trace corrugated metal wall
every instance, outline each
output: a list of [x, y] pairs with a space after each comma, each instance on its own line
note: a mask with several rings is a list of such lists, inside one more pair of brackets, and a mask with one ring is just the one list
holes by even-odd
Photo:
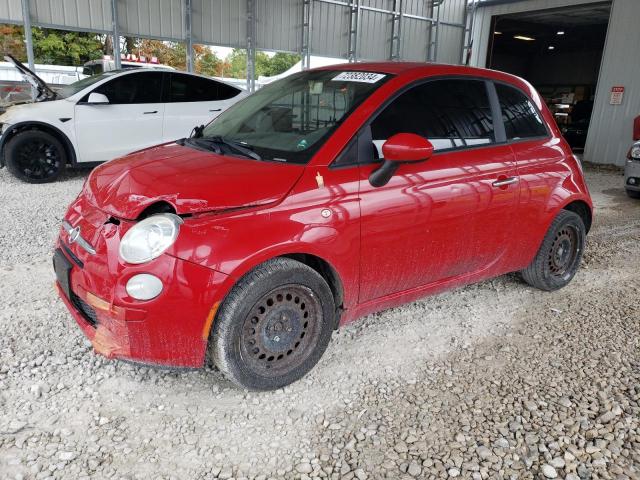
[[268, 49], [272, 50], [294, 52], [299, 51], [302, 32], [302, 3], [298, 0], [269, 0], [268, 2], [262, 1], [258, 1], [256, 5], [256, 16], [257, 22], [256, 39], [259, 46], [268, 45]]
[[[640, 114], [640, 63], [638, 59], [638, 45], [640, 45], [640, 31], [637, 27], [637, 21], [640, 17], [640, 0], [614, 0], [596, 94], [595, 103], [585, 150], [585, 159], [595, 163], [623, 165], [632, 140], [633, 119]], [[610, 94], [612, 86], [625, 86], [625, 91], [622, 105], [610, 105]]]
[[22, 8], [20, 0], [4, 0], [0, 2], [0, 18], [2, 22], [7, 23], [21, 23], [22, 19]]
[[[402, 24], [400, 58], [425, 62], [429, 57], [429, 44], [434, 41], [435, 31], [426, 17], [435, 17], [439, 9], [439, 20], [460, 26], [441, 24], [437, 35], [438, 39], [437, 60], [441, 62], [459, 63], [461, 49], [466, 0], [446, 0], [434, 13], [431, 0], [404, 0]], [[185, 10], [186, 0], [117, 0], [120, 34], [125, 35], [179, 41], [186, 41]], [[247, 15], [245, 0], [192, 0], [192, 42], [242, 48], [246, 47]], [[296, 52], [301, 51], [303, 0], [255, 0], [256, 24], [255, 44], [259, 49]], [[29, 0], [33, 25], [108, 33], [112, 29], [111, 0]], [[332, 0], [332, 2], [313, 0], [311, 31], [311, 54], [347, 58], [349, 53], [349, 0]], [[356, 54], [358, 59], [390, 59], [394, 0], [360, 0], [359, 19]], [[22, 18], [21, 0], [0, 0], [0, 22], [20, 23]]]
[[195, 43], [199, 43], [235, 47], [246, 47], [246, 2], [235, 0], [192, 0], [192, 35]]
[[122, 35], [179, 40], [184, 39], [185, 35], [184, 28], [185, 23], [184, 14], [184, 0], [118, 0], [118, 11], [120, 30]]

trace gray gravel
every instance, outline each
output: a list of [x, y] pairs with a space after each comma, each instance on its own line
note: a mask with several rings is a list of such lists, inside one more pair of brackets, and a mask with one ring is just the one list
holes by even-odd
[[73, 174], [55, 184], [36, 186], [21, 184], [0, 169], [0, 305], [0, 478], [94, 478], [135, 479], [289, 478], [402, 479], [407, 478], [640, 479], [640, 306], [639, 281], [640, 203], [625, 198], [620, 173], [588, 171], [588, 181], [597, 206], [597, 217], [588, 245], [584, 266], [570, 286], [559, 292], [545, 293], [529, 289], [512, 274], [367, 317], [337, 333], [320, 364], [303, 380], [278, 392], [255, 394], [236, 390], [215, 371], [176, 372], [143, 368], [96, 357], [52, 291], [51, 246], [65, 208], [81, 188], [85, 174]]

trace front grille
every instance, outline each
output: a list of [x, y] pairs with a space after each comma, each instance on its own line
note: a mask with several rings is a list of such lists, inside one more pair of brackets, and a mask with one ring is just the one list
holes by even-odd
[[88, 323], [89, 322], [93, 327], [97, 327], [97, 318], [95, 310], [74, 293], [71, 291], [71, 300], [73, 304], [79, 311]]

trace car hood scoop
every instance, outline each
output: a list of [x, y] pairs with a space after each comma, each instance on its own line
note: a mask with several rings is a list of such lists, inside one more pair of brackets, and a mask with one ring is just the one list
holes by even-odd
[[278, 201], [286, 195], [304, 171], [305, 166], [219, 155], [172, 143], [143, 150], [103, 164], [92, 172], [84, 189], [87, 199], [101, 210], [115, 217], [132, 220], [137, 218], [148, 207], [159, 202], [165, 202], [171, 205], [179, 215], [221, 211], [263, 205]]

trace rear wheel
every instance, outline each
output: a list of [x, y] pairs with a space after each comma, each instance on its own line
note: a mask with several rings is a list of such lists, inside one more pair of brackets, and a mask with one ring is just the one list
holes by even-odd
[[317, 272], [306, 265], [291, 259], [277, 258], [264, 263], [245, 275], [232, 290], [221, 306], [213, 328], [209, 346], [210, 355], [214, 363], [229, 380], [242, 387], [253, 390], [272, 390], [288, 385], [305, 375], [317, 362], [325, 351], [332, 334], [335, 315], [334, 300], [329, 286]]
[[626, 190], [627, 195], [631, 198], [638, 199], [640, 198], [640, 191], [639, 191], [627, 189]]
[[5, 149], [6, 168], [19, 179], [29, 183], [44, 183], [54, 181], [65, 170], [67, 157], [63, 144], [54, 136], [41, 130], [27, 130], [14, 135], [7, 143]]
[[579, 215], [570, 211], [562, 210], [553, 221], [532, 263], [521, 273], [524, 280], [531, 285], [542, 290], [550, 291], [559, 289], [565, 286], [571, 281], [578, 269], [582, 257], [585, 244], [586, 232], [584, 224]]

